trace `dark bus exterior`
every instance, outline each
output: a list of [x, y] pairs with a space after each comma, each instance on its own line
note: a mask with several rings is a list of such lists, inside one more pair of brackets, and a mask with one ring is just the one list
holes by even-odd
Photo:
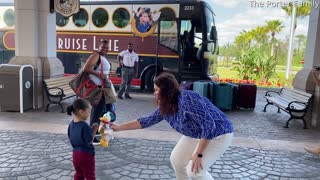
[[[65, 74], [77, 74], [92, 51], [97, 50], [97, 43], [101, 39], [107, 39], [109, 42], [109, 52], [106, 57], [112, 64], [112, 71], [111, 80], [116, 84], [120, 83], [121, 79], [117, 60], [117, 56], [122, 50], [126, 50], [128, 43], [133, 43], [134, 50], [139, 56], [139, 71], [135, 83], [142, 88], [153, 89], [153, 79], [159, 72], [166, 71], [174, 73], [179, 81], [209, 79], [209, 73], [210, 57], [216, 52], [217, 46], [217, 33], [214, 21], [214, 14], [209, 1], [189, 0], [168, 0], [148, 1], [144, 0], [136, 1], [123, 1], [113, 1], [81, 2], [80, 11], [76, 14], [70, 17], [64, 17], [60, 14], [56, 14], [57, 36], [56, 40], [57, 48], [57, 56], [62, 62], [65, 68]], [[9, 26], [8, 22], [6, 27], [0, 27], [0, 36], [2, 40], [0, 44], [0, 63], [7, 63], [14, 55], [14, 25]], [[12, 5], [6, 4], [0, 11], [5, 19], [9, 11], [15, 12]], [[146, 17], [144, 20], [141, 16], [141, 13], [145, 13]], [[143, 24], [144, 29], [140, 29], [139, 25]]]

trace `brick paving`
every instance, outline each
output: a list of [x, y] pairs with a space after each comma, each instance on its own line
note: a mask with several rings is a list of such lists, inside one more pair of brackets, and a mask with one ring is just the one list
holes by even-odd
[[[264, 139], [280, 140], [301, 141], [320, 143], [320, 128], [316, 129], [312, 128], [308, 129], [302, 129], [302, 124], [299, 119], [291, 121], [289, 129], [283, 128], [289, 116], [286, 112], [278, 113], [276, 107], [269, 106], [266, 113], [262, 112], [264, 106], [266, 101], [263, 97], [265, 90], [259, 90], [257, 96], [257, 101], [255, 111], [245, 110], [238, 110], [225, 112], [234, 124], [235, 134], [236, 137], [250, 137]], [[134, 119], [150, 114], [155, 108], [153, 101], [153, 94], [132, 93], [133, 100], [120, 100], [116, 103], [117, 121], [119, 123], [125, 122]], [[28, 111], [24, 114], [16, 113], [0, 112], [0, 121], [21, 122], [31, 122], [45, 124], [56, 124], [67, 125], [71, 119], [71, 117], [61, 112], [57, 105], [56, 107], [51, 108], [50, 113], [43, 112], [43, 110], [37, 111]], [[148, 129], [152, 130], [169, 131], [175, 131], [165, 122], [162, 122]], [[71, 101], [66, 101], [65, 105]]]
[[[74, 173], [71, 158], [71, 148], [65, 133], [64, 129], [58, 133], [44, 133], [13, 130], [4, 130], [0, 128], [0, 179], [10, 180], [23, 179], [72, 179]], [[320, 157], [301, 152], [297, 152], [285, 150], [273, 150], [231, 146], [220, 160], [210, 168], [210, 172], [214, 178], [219, 180], [230, 179], [303, 179], [320, 179]], [[174, 173], [169, 160], [170, 153], [175, 144], [175, 140], [170, 141], [156, 140], [147, 140], [143, 138], [120, 138], [116, 137], [109, 148], [96, 147], [96, 171], [98, 179], [109, 180], [126, 179], [130, 180], [149, 179], [174, 179]], [[254, 111], [240, 110], [226, 112], [227, 116], [233, 121], [235, 132], [235, 137], [254, 138], [272, 140], [284, 140], [292, 142], [305, 142], [320, 143], [320, 129], [302, 129], [302, 122], [294, 121], [289, 129], [282, 128], [289, 116], [285, 113], [278, 113], [276, 108], [270, 107], [266, 113], [262, 112], [265, 102], [263, 95], [265, 91], [259, 90], [257, 98], [257, 104]], [[72, 118], [59, 112], [59, 108], [53, 107], [49, 114], [42, 111], [28, 111], [23, 114], [18, 113], [0, 112], [0, 123], [18, 123], [46, 125], [61, 125], [65, 127]], [[117, 122], [121, 123], [151, 113], [155, 108], [152, 104], [153, 94], [132, 93], [134, 100], [118, 100], [117, 105]], [[157, 131], [174, 132], [164, 121], [148, 129]]]
[[[60, 134], [8, 131], [0, 131], [0, 179], [31, 179], [29, 180], [52, 179], [60, 180], [67, 179], [72, 179], [74, 173], [71, 158], [71, 148], [66, 135]], [[320, 179], [320, 158], [304, 153], [281, 151], [260, 150], [251, 148], [230, 147], [221, 159], [210, 168], [210, 172], [216, 180], [235, 179]], [[170, 153], [174, 146], [175, 142], [124, 138], [116, 138], [111, 144], [109, 148], [96, 147], [96, 167], [97, 179], [111, 180], [116, 179], [148, 180], [151, 179], [174, 179], [174, 172], [171, 167], [169, 159]]]

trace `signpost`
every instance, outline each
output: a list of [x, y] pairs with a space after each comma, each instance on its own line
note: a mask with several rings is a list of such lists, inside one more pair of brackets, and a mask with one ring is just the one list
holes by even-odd
[[294, 2], [293, 4], [291, 22], [290, 34], [289, 47], [288, 52], [288, 56], [286, 70], [286, 76], [285, 76], [288, 81], [290, 75], [291, 69], [291, 65], [293, 54], [293, 49], [294, 33], [296, 12], [296, 6]]

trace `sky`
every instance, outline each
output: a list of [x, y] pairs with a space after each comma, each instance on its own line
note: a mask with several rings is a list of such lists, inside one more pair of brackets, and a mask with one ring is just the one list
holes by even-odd
[[[215, 13], [215, 20], [218, 32], [219, 45], [224, 45], [228, 43], [232, 43], [237, 35], [244, 30], [249, 30], [258, 26], [266, 25], [266, 21], [273, 20], [280, 20], [283, 24], [285, 26], [282, 32], [278, 34], [276, 34], [276, 38], [283, 40], [290, 36], [290, 29], [291, 17], [289, 17], [281, 7], [281, 4], [285, 4], [291, 0], [211, 0], [213, 9]], [[298, 20], [298, 25], [295, 34], [302, 34], [307, 35], [309, 20], [308, 16], [302, 20]], [[0, 2], [13, 2], [13, 0], [0, 0]], [[263, 4], [265, 7], [257, 7], [257, 4]], [[93, 1], [91, 0], [80, 0], [83, 1]]]
[[[253, 1], [245, 0], [212, 0], [212, 4], [214, 11], [216, 15], [215, 19], [218, 32], [219, 44], [222, 45], [233, 42], [235, 38], [241, 31], [245, 30], [249, 30], [258, 26], [266, 25], [266, 21], [275, 20], [279, 20], [284, 24], [284, 28], [280, 34], [276, 34], [276, 38], [283, 40], [289, 37], [290, 33], [290, 29], [291, 19], [281, 7], [281, 2], [284, 6], [289, 0], [275, 0], [271, 1], [265, 0], [257, 0]], [[300, 34], [307, 35], [309, 20], [309, 16], [301, 20], [298, 20], [298, 25], [296, 30], [295, 35]], [[265, 7], [257, 7], [258, 4], [263, 4]]]

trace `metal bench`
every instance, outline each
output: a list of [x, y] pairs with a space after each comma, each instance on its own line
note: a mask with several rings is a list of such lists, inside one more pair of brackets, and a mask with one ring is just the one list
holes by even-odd
[[45, 79], [44, 82], [45, 91], [49, 102], [46, 107], [46, 112], [49, 112], [49, 106], [52, 104], [58, 104], [61, 108], [61, 112], [63, 113], [65, 112], [63, 106], [62, 107], [61, 101], [72, 97], [76, 95], [69, 85], [69, 81], [75, 76], [65, 76], [67, 77], [62, 77], [50, 79]]
[[279, 92], [275, 91], [267, 91], [264, 97], [266, 98], [267, 103], [265, 106], [263, 111], [266, 112], [266, 109], [268, 105], [273, 105], [277, 107], [278, 107], [278, 113], [280, 113], [280, 109], [288, 113], [290, 116], [284, 127], [287, 128], [289, 127], [289, 122], [293, 119], [300, 119], [303, 121], [305, 130], [307, 127], [304, 117], [306, 114], [311, 103], [312, 98], [312, 94], [297, 90], [296, 89], [282, 88]]

